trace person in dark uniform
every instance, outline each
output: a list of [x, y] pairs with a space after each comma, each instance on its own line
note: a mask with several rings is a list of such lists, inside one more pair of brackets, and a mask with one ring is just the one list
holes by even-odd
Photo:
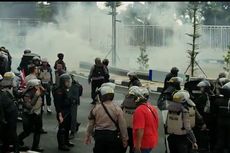
[[217, 142], [214, 149], [213, 153], [223, 153], [226, 148], [228, 151], [228, 153], [230, 152], [230, 83], [226, 83], [221, 89], [220, 87], [220, 95], [217, 95], [215, 100], [217, 119]]
[[[0, 140], [2, 140], [3, 144], [3, 145], [2, 149], [0, 149], [3, 153], [12, 151], [15, 153], [19, 153], [19, 148], [17, 136], [17, 122], [18, 110], [14, 100], [13, 92], [13, 88], [14, 84], [13, 80], [15, 76], [14, 73], [10, 72], [8, 72], [4, 74], [4, 79], [1, 81], [0, 86], [0, 109], [2, 110], [1, 113], [4, 113], [0, 115], [1, 116], [0, 123]], [[11, 151], [10, 146], [11, 145], [13, 145], [13, 149]]]
[[57, 55], [58, 59], [55, 63], [54, 67], [55, 71], [57, 68], [57, 64], [61, 64], [64, 70], [66, 71], [67, 70], [65, 62], [63, 61], [64, 57], [64, 54], [62, 53], [58, 53]]
[[177, 67], [173, 67], [170, 72], [170, 73], [167, 74], [165, 80], [164, 79], [164, 84], [163, 91], [166, 90], [169, 85], [168, 81], [173, 77], [177, 77], [178, 75], [179, 69]]
[[90, 73], [88, 77], [88, 81], [89, 85], [91, 82], [91, 97], [93, 101], [91, 104], [96, 104], [96, 90], [101, 87], [101, 86], [104, 82], [104, 80], [106, 76], [107, 75], [106, 70], [103, 64], [102, 63], [100, 58], [96, 58], [95, 61], [95, 65], [93, 65], [90, 71]]
[[69, 138], [71, 139], [75, 137], [75, 133], [78, 131], [80, 124], [77, 120], [77, 115], [78, 107], [80, 104], [80, 96], [82, 96], [83, 88], [81, 84], [76, 80], [75, 81], [74, 76], [71, 75], [73, 81], [71, 86], [69, 92], [70, 97], [72, 106], [71, 107], [71, 131], [70, 136]]
[[69, 91], [71, 87], [72, 83], [72, 79], [71, 79], [70, 75], [69, 75], [65, 73], [60, 76], [60, 81], [59, 85], [53, 92], [54, 98], [54, 102], [56, 110], [57, 115], [57, 119], [59, 123], [57, 135], [58, 147], [59, 150], [66, 151], [70, 151], [70, 148], [68, 147], [73, 147], [74, 145], [73, 143], [69, 141], [69, 133], [71, 126], [71, 105], [72, 105], [70, 96], [69, 95]]
[[104, 59], [102, 62], [107, 72], [107, 76], [106, 74], [104, 83], [110, 82], [109, 78], [110, 80], [110, 78], [108, 66], [109, 64], [109, 60], [108, 59]]
[[42, 103], [42, 99], [41, 97], [44, 92], [44, 91], [41, 86], [41, 81], [37, 79], [31, 79], [27, 84], [27, 88], [24, 94], [23, 99], [23, 106], [24, 110], [23, 115], [23, 132], [19, 134], [19, 136], [18, 137], [20, 146], [23, 146], [24, 144], [23, 139], [24, 139], [29, 136], [32, 132], [34, 133], [33, 142], [31, 150], [34, 151], [42, 152], [44, 151], [43, 149], [39, 147], [41, 131], [42, 127], [42, 119], [41, 115]]
[[130, 81], [129, 80], [128, 87], [129, 88], [133, 86], [136, 86], [141, 87], [142, 85], [139, 79], [138, 78], [136, 73], [134, 72], [128, 72], [127, 75], [128, 76]]
[[21, 59], [21, 61], [18, 68], [16, 68], [20, 71], [21, 69], [24, 73], [26, 77], [29, 73], [28, 66], [30, 63], [31, 65], [31, 60], [28, 59], [27, 54], [30, 54], [31, 52], [32, 51], [27, 49], [23, 51], [25, 52], [24, 53]]

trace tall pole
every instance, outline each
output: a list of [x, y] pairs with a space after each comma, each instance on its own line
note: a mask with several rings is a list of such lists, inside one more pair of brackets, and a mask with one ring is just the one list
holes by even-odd
[[112, 65], [115, 66], [116, 66], [116, 2], [113, 2], [112, 9]]

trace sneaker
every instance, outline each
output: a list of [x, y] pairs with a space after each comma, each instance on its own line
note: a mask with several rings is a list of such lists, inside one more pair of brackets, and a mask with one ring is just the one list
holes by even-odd
[[47, 106], [47, 113], [51, 114], [52, 112], [51, 108], [49, 107], [51, 106]]

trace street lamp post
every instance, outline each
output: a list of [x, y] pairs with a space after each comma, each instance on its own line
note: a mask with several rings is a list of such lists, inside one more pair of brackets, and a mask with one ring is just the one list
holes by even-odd
[[115, 66], [116, 66], [116, 2], [113, 2], [112, 9], [112, 65]]

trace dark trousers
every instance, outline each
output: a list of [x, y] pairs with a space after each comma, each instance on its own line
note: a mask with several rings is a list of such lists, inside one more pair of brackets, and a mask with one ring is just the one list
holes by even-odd
[[93, 80], [91, 83], [91, 99], [92, 97], [93, 101], [97, 101], [95, 100], [96, 96], [96, 90], [101, 87], [101, 86], [104, 82], [104, 78], [103, 80]]
[[45, 100], [46, 98], [46, 102], [47, 106], [51, 106], [51, 89], [50, 84], [42, 84], [42, 85], [46, 90], [45, 94], [42, 96], [43, 105], [45, 104]]
[[228, 148], [228, 153], [230, 153], [230, 120], [228, 119], [220, 118], [219, 120], [218, 118], [217, 131], [217, 142], [214, 149], [214, 153], [220, 153], [224, 152], [225, 147], [227, 150]]
[[32, 132], [34, 133], [33, 142], [32, 148], [36, 148], [39, 147], [40, 139], [40, 133], [42, 125], [42, 123], [41, 116], [36, 114], [31, 114], [23, 113], [23, 132], [18, 136], [19, 142], [23, 142], [23, 138], [24, 139], [29, 136]]
[[[65, 116], [63, 116], [64, 120], [63, 122], [59, 124], [57, 135], [58, 146], [60, 147], [64, 145], [69, 142], [69, 133], [71, 125], [71, 113], [69, 112], [70, 113], [66, 113], [62, 114]], [[57, 116], [57, 120], [59, 121], [58, 117], [58, 113]]]
[[186, 136], [187, 135], [174, 135], [172, 134], [168, 136], [168, 142], [170, 153], [189, 153], [189, 150], [190, 146], [189, 148], [190, 145], [188, 140]]
[[17, 132], [17, 118], [18, 114], [17, 110], [11, 112], [5, 116], [7, 123], [8, 124], [4, 125], [2, 130], [3, 130], [1, 134], [1, 138], [3, 143], [3, 152], [5, 152], [9, 151], [9, 146], [12, 145], [13, 145], [13, 149], [15, 153], [18, 153], [19, 151], [18, 141]]
[[[131, 128], [127, 128], [129, 140], [128, 138], [128, 141], [129, 153], [134, 153], [134, 149], [133, 138], [133, 129]], [[126, 149], [127, 151], [127, 148]]]
[[77, 126], [77, 113], [78, 105], [77, 104], [73, 104], [71, 108], [71, 132], [75, 133]]
[[93, 151], [93, 153], [124, 153], [125, 151], [124, 146], [123, 148], [122, 143], [117, 137], [117, 132], [113, 131], [105, 130], [96, 130], [95, 133], [94, 137], [95, 141], [95, 145]]

